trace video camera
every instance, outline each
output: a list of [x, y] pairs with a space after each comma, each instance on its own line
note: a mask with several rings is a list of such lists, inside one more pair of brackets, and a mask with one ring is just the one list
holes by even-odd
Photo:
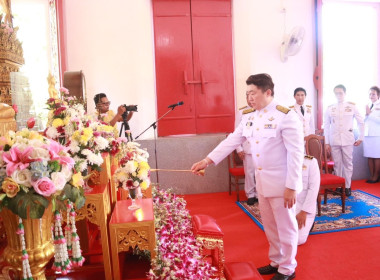
[[137, 112], [137, 105], [130, 105], [128, 106], [124, 104], [125, 105], [123, 105], [126, 110], [126, 111], [130, 111]]

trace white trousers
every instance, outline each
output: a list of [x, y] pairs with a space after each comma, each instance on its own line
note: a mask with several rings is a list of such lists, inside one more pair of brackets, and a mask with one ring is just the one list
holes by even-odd
[[353, 145], [349, 145], [347, 146], [331, 146], [331, 152], [334, 163], [334, 167], [335, 175], [345, 178], [345, 185], [346, 189], [351, 187], [351, 182], [353, 171]]
[[298, 245], [302, 245], [302, 244], [306, 243], [307, 240], [312, 226], [314, 222], [316, 214], [315, 213], [313, 214], [308, 213], [306, 219], [305, 226], [298, 230]]
[[245, 182], [244, 187], [247, 198], [250, 198], [257, 197], [256, 186], [254, 174], [255, 174], [254, 169], [254, 165], [253, 161], [252, 156], [251, 154], [245, 154], [245, 157], [243, 162], [245, 173]]
[[284, 207], [284, 197], [269, 197], [267, 198], [259, 194], [259, 208], [266, 236], [269, 242], [269, 258], [273, 267], [278, 267], [279, 272], [285, 275], [290, 275], [294, 272], [297, 265], [296, 259], [298, 236], [298, 227], [295, 215], [296, 207], [295, 205], [290, 209]]

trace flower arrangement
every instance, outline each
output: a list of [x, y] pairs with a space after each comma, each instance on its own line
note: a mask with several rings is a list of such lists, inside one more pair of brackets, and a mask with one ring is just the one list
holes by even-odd
[[85, 112], [83, 105], [78, 103], [75, 97], [69, 96], [69, 91], [64, 88], [60, 88], [61, 98], [48, 98], [47, 105], [49, 110], [49, 119], [45, 133], [47, 137], [58, 141], [69, 148], [68, 151], [75, 160], [75, 169], [84, 173], [89, 165], [93, 169], [98, 170], [103, 162], [102, 153], [109, 152], [114, 155], [120, 151], [122, 145], [125, 141], [117, 136], [118, 131], [113, 127], [96, 120]]
[[18, 228], [16, 232], [19, 236], [22, 247], [22, 260], [23, 280], [33, 279], [29, 263], [29, 257], [27, 253], [24, 234], [25, 234], [22, 219], [40, 219], [51, 202], [52, 208], [55, 213], [55, 234], [54, 238], [55, 258], [53, 269], [64, 274], [73, 266], [81, 266], [84, 261], [80, 248], [79, 239], [76, 234], [75, 220], [67, 221], [72, 225], [65, 230], [72, 248], [71, 260], [67, 251], [67, 244], [62, 232], [60, 212], [62, 210], [73, 212], [74, 204], [77, 209], [81, 208], [85, 202], [84, 192], [82, 187], [84, 182], [81, 173], [74, 170], [74, 161], [67, 152], [67, 148], [55, 141], [47, 138], [34, 131], [30, 131], [26, 128], [21, 131], [8, 133], [5, 137], [0, 137], [0, 182], [1, 186], [0, 197], [0, 211], [4, 206], [18, 216]]
[[161, 190], [153, 188], [153, 195], [156, 236], [157, 243], [156, 250], [157, 251], [156, 258], [152, 260], [151, 265], [152, 267], [147, 277], [152, 280], [165, 279], [212, 279], [216, 272], [216, 268], [212, 267], [208, 262], [204, 260], [201, 254], [201, 245], [194, 237], [192, 230], [191, 218], [187, 209], [185, 200], [168, 191]]
[[125, 156], [120, 160], [120, 164], [119, 168], [115, 172], [115, 179], [119, 187], [128, 190], [134, 189], [140, 186], [142, 190], [146, 190], [150, 184], [150, 168], [148, 163], [149, 153], [145, 150], [141, 149], [139, 144], [135, 142], [127, 142], [126, 147], [124, 152]]
[[24, 128], [22, 131], [14, 132], [9, 132], [8, 136], [0, 138], [0, 182], [1, 186], [0, 197], [0, 207], [7, 207], [14, 213], [25, 220], [29, 209], [30, 218], [41, 218], [51, 199], [54, 205], [63, 206], [59, 203], [67, 199], [75, 203], [77, 208], [81, 208], [84, 204], [85, 200], [82, 188], [83, 182], [81, 174], [73, 171], [74, 161], [68, 153], [66, 148], [55, 141], [42, 136], [38, 133]]

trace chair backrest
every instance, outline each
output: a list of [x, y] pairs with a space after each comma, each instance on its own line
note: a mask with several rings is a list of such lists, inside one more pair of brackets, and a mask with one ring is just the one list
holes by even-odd
[[243, 167], [243, 162], [238, 155], [235, 149], [229, 156], [229, 163], [230, 165], [228, 166], [234, 168], [239, 167]]
[[305, 142], [305, 150], [307, 155], [310, 155], [316, 158], [318, 162], [319, 168], [321, 173], [328, 173], [327, 159], [327, 155], [325, 147], [325, 137], [320, 135], [310, 134], [304, 138]]

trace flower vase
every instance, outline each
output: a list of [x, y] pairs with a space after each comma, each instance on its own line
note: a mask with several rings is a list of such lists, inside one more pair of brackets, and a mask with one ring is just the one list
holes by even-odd
[[131, 197], [132, 203], [128, 208], [130, 210], [136, 210], [140, 208], [140, 207], [141, 206], [137, 205], [136, 200], [138, 192], [138, 188], [140, 187], [136, 187], [134, 188], [130, 188], [128, 189], [129, 193], [129, 194], [130, 199]]
[[[52, 208], [52, 203], [49, 203], [49, 205], [45, 210], [44, 214], [41, 219], [23, 219], [25, 242], [26, 249], [28, 256], [32, 276], [34, 280], [45, 280], [45, 267], [50, 260], [54, 255], [54, 248], [51, 227], [53, 217]], [[16, 233], [19, 223], [19, 217], [7, 208], [3, 208], [0, 213], [1, 218], [2, 217], [7, 237], [7, 245], [3, 253], [3, 257], [5, 261], [18, 270], [21, 280], [22, 278], [22, 246], [19, 235]]]
[[87, 169], [82, 172], [83, 180], [84, 184], [83, 185], [83, 189], [85, 193], [91, 192], [92, 191], [92, 187], [90, 187], [89, 182], [90, 177], [91, 179], [92, 173], [87, 170], [89, 169]]

